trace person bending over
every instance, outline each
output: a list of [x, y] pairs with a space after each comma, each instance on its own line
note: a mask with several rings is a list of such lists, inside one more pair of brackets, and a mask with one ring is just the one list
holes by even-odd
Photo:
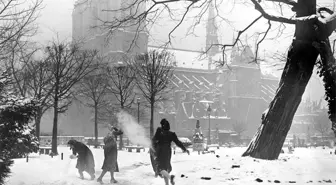
[[91, 178], [91, 180], [94, 180], [95, 176], [95, 164], [92, 152], [91, 151], [84, 143], [75, 140], [71, 140], [67, 142], [70, 147], [70, 150], [72, 150], [73, 154], [69, 157], [72, 158], [72, 159], [77, 157], [77, 163], [76, 168], [77, 168], [81, 179], [85, 179], [84, 178], [83, 172], [85, 171], [90, 174]]

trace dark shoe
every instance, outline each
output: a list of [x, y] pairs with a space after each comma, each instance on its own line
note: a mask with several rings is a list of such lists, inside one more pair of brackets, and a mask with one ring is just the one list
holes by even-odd
[[103, 184], [103, 183], [102, 179], [98, 178], [97, 181], [98, 182], [102, 184]]
[[95, 179], [95, 175], [91, 175], [91, 180], [94, 180]]
[[112, 183], [116, 183], [119, 182], [114, 179], [111, 179], [110, 181], [111, 185]]
[[174, 182], [175, 176], [176, 175], [171, 175], [170, 178], [170, 183], [173, 185], [175, 185], [175, 180]]

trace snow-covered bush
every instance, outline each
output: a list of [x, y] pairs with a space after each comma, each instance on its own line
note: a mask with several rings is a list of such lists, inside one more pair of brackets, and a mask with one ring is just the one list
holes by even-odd
[[0, 118], [0, 145], [3, 151], [0, 155], [5, 155], [6, 157], [13, 158], [23, 157], [32, 152], [36, 152], [38, 149], [38, 140], [35, 136], [35, 131], [27, 125], [32, 119], [36, 112], [36, 104], [33, 100], [25, 99], [14, 99], [12, 96], [11, 98], [3, 101], [0, 100]]
[[33, 129], [28, 126], [28, 123], [31, 122], [35, 115], [38, 107], [38, 102], [32, 99], [18, 97], [14, 95], [6, 88], [9, 81], [5, 74], [0, 75], [0, 184], [3, 184], [4, 179], [9, 176], [10, 171], [9, 167], [14, 163], [11, 160], [12, 158], [23, 157], [29, 153], [33, 152], [37, 152], [38, 148], [38, 141], [36, 137]]

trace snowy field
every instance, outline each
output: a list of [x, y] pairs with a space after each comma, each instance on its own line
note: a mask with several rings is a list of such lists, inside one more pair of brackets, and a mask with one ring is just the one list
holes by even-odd
[[[275, 161], [266, 161], [240, 157], [245, 148], [222, 148], [219, 150], [215, 150], [216, 154], [211, 153], [202, 155], [192, 152], [190, 156], [184, 153], [178, 152], [172, 158], [173, 174], [176, 174], [176, 185], [214, 185], [221, 184], [225, 185], [236, 184], [273, 184], [277, 182], [283, 184], [293, 183], [298, 184], [316, 184], [329, 183], [336, 184], [336, 155], [330, 155], [331, 149], [296, 149], [293, 154], [288, 154], [285, 148], [285, 154], [281, 154], [280, 159]], [[100, 184], [95, 181], [89, 181], [89, 174], [84, 174], [85, 180], [80, 180], [75, 166], [77, 161], [69, 159], [70, 152], [69, 148], [63, 147], [59, 147], [59, 153], [64, 153], [64, 160], [60, 160], [60, 155], [56, 157], [52, 158], [46, 155], [35, 155], [30, 157], [28, 163], [23, 159], [16, 159], [12, 171], [11, 177], [7, 179], [7, 185], [83, 185]], [[157, 185], [164, 184], [162, 178], [155, 178], [150, 163], [148, 149], [146, 152], [136, 153], [132, 153], [125, 151], [119, 151], [118, 159], [120, 172], [115, 174], [116, 179], [120, 185]], [[96, 177], [100, 176], [103, 159], [103, 149], [92, 149], [95, 158], [96, 166]], [[103, 180], [107, 185], [111, 177], [107, 173]], [[210, 177], [212, 180], [204, 180], [200, 177]], [[256, 182], [257, 177], [263, 182]], [[232, 168], [233, 165], [240, 166], [236, 168]]]

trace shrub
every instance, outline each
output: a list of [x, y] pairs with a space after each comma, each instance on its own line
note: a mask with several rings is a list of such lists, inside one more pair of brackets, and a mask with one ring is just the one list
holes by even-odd
[[0, 77], [0, 149], [0, 184], [3, 184], [5, 179], [9, 176], [10, 172], [10, 167], [13, 163], [12, 159], [14, 158], [27, 156], [26, 155], [31, 152], [37, 152], [38, 148], [38, 141], [32, 128], [28, 126], [28, 123], [31, 122], [35, 115], [38, 107], [38, 103], [31, 99], [18, 97], [5, 90], [6, 85], [7, 87], [8, 78], [4, 75]]

